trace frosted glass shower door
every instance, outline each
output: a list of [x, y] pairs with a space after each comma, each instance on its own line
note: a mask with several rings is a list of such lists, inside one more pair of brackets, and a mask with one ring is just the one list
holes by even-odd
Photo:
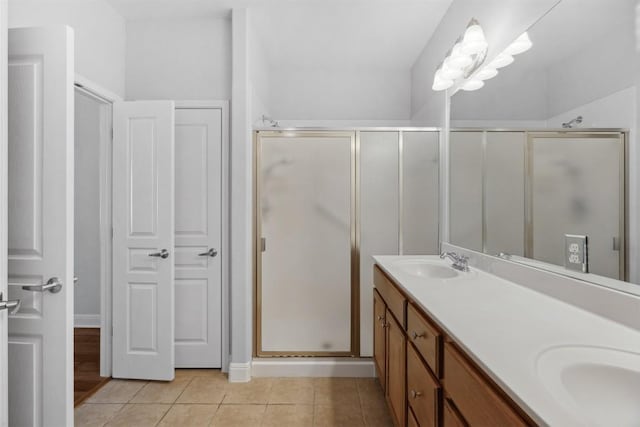
[[355, 340], [352, 304], [354, 300], [352, 270], [352, 254], [355, 243], [354, 211], [355, 159], [355, 139], [353, 133], [298, 133], [285, 136], [278, 133], [259, 132], [258, 137], [258, 237], [262, 239], [258, 242], [257, 337], [257, 355], [352, 355]]
[[530, 257], [557, 265], [564, 265], [564, 234], [588, 235], [589, 241], [589, 272], [617, 279], [622, 277], [621, 262], [624, 258], [622, 253], [624, 246], [623, 235], [624, 165], [624, 140], [622, 134], [557, 135], [529, 135], [530, 198]]

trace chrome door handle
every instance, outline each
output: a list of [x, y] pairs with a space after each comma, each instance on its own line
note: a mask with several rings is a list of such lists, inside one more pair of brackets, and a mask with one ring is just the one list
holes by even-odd
[[0, 310], [9, 310], [9, 314], [13, 314], [17, 313], [20, 308], [21, 304], [21, 300], [12, 300], [4, 301], [2, 300], [3, 296], [1, 292], [0, 293]]
[[198, 256], [206, 256], [213, 257], [217, 256], [218, 253], [216, 249], [214, 248], [212, 248], [207, 251], [208, 252], [199, 253]]
[[45, 284], [41, 285], [28, 285], [22, 286], [23, 291], [24, 290], [38, 292], [43, 292], [48, 291], [52, 293], [56, 293], [60, 292], [62, 288], [62, 284], [57, 277], [51, 277]]
[[153, 257], [158, 257], [164, 259], [168, 258], [169, 256], [169, 252], [165, 249], [163, 249], [159, 252], [153, 253], [149, 253], [148, 256]]

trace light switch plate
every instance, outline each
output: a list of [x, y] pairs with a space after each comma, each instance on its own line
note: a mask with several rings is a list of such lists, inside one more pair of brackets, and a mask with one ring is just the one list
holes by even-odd
[[572, 270], [580, 271], [584, 273], [589, 273], [588, 262], [588, 236], [584, 235], [579, 235], [565, 234], [565, 268]]

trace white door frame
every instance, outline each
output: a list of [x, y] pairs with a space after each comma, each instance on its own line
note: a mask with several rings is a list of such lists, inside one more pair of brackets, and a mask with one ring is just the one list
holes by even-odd
[[[7, 184], [8, 178], [8, 94], [8, 21], [7, 16], [8, 2], [0, 0], [0, 201], [2, 201], [0, 209], [0, 292], [7, 296], [8, 272], [7, 268], [8, 258], [8, 230], [7, 226], [8, 210], [7, 204], [8, 198], [8, 188]], [[8, 421], [8, 314], [1, 313], [3, 321], [0, 322], [0, 427], [7, 427]]]
[[122, 101], [121, 97], [87, 79], [80, 75], [76, 74], [75, 79], [75, 88], [92, 97], [110, 108], [101, 108], [101, 120], [99, 156], [100, 169], [99, 174], [100, 180], [99, 189], [100, 211], [100, 262], [101, 268], [100, 285], [100, 375], [104, 377], [110, 377], [112, 372], [112, 338], [111, 333], [112, 327], [112, 209], [112, 106], [114, 102]]
[[215, 100], [193, 101], [184, 100], [175, 102], [176, 109], [217, 109], [221, 110], [222, 116], [222, 143], [221, 174], [222, 178], [221, 223], [222, 230], [219, 254], [222, 258], [221, 267], [222, 265], [222, 293], [221, 297], [222, 339], [221, 347], [222, 355], [222, 371], [227, 373], [230, 358], [229, 333], [229, 296], [230, 292], [229, 269], [230, 254], [229, 249], [229, 231], [230, 227], [229, 216], [230, 209], [229, 198], [229, 101], [225, 100]]

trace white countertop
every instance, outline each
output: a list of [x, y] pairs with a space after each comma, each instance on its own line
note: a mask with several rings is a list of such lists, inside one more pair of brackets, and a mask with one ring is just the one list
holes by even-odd
[[[560, 346], [592, 346], [600, 348], [611, 348], [640, 354], [640, 331], [636, 330], [472, 267], [470, 272], [464, 273], [453, 279], [427, 279], [405, 273], [396, 264], [399, 260], [421, 259], [450, 264], [436, 256], [374, 256], [374, 260], [453, 339], [458, 343], [479, 366], [517, 403], [537, 422], [554, 426], [581, 426], [594, 424], [571, 401], [558, 399], [552, 395], [538, 376], [538, 357], [547, 349]], [[603, 389], [603, 399], [608, 395]]]

